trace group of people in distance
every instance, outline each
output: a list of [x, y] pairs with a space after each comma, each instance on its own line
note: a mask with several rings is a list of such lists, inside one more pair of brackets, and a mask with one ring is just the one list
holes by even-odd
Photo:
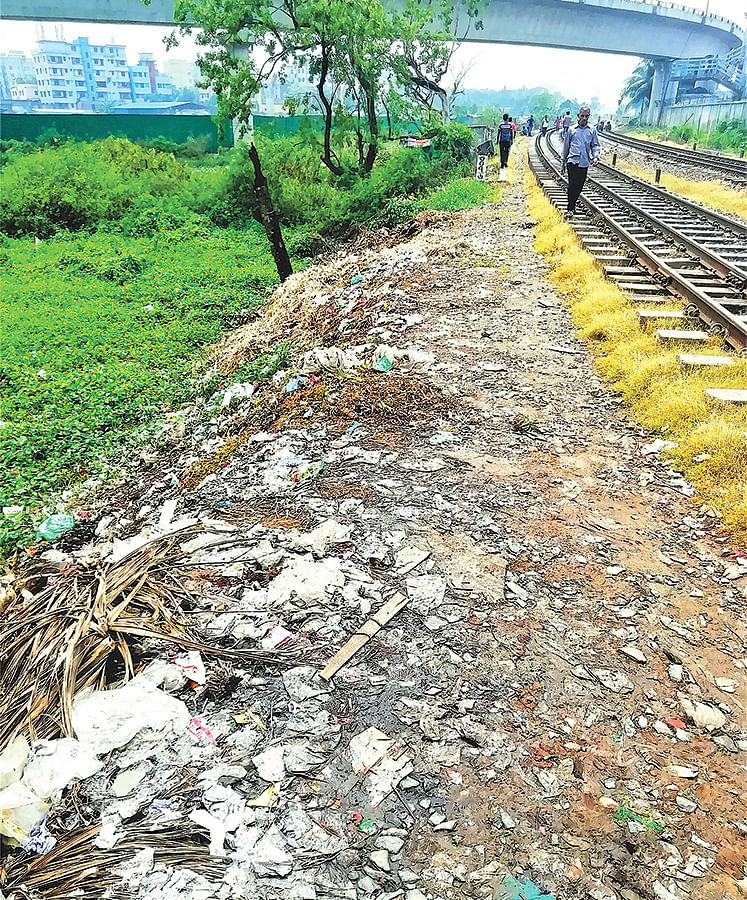
[[[611, 131], [612, 124], [610, 120], [605, 124], [601, 118], [593, 129], [589, 124], [591, 110], [587, 107], [581, 107], [578, 111], [576, 124], [572, 124], [572, 118], [569, 110], [562, 116], [556, 116], [554, 130], [563, 134], [563, 148], [561, 156], [561, 174], [567, 174], [568, 185], [566, 214], [568, 218], [576, 214], [576, 206], [587, 176], [589, 167], [598, 165], [600, 155], [600, 144], [598, 134], [602, 131]], [[503, 113], [503, 120], [499, 123], [497, 136], [500, 158], [500, 165], [502, 169], [507, 167], [510, 151], [517, 134], [517, 125], [508, 113]], [[535, 124], [533, 113], [522, 127], [522, 134], [531, 137]], [[541, 133], [544, 137], [550, 127], [549, 115], [544, 115], [540, 124]]]

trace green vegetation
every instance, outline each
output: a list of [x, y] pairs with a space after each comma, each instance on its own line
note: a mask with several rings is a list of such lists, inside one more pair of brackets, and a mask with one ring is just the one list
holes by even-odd
[[697, 129], [688, 124], [673, 126], [669, 129], [652, 127], [630, 123], [636, 131], [656, 139], [662, 139], [685, 145], [691, 145], [697, 142], [698, 147], [713, 149], [729, 153], [736, 153], [747, 152], [747, 126], [740, 120], [734, 119], [720, 121], [712, 130]]
[[148, 426], [195, 393], [193, 375], [203, 347], [219, 338], [241, 310], [256, 308], [276, 276], [263, 234], [256, 227], [239, 232], [190, 224], [148, 237], [134, 237], [104, 233], [61, 236], [37, 245], [29, 238], [7, 241], [2, 256], [3, 304], [2, 362], [0, 366], [0, 395], [3, 424], [0, 430], [0, 505], [25, 507], [16, 517], [0, 519], [0, 538], [7, 548], [8, 541], [27, 534], [40, 501], [49, 491], [74, 483], [97, 471], [110, 453], [147, 436]]
[[[228, 166], [195, 168], [169, 152], [112, 138], [95, 143], [70, 142], [33, 149], [6, 146], [0, 198], [0, 271], [3, 325], [0, 347], [0, 507], [12, 507], [0, 520], [0, 549], [8, 550], [19, 541], [29, 541], [53, 492], [85, 479], [153, 434], [170, 414], [201, 390], [212, 393], [219, 385], [201, 380], [204, 351], [228, 330], [258, 310], [277, 276], [266, 237], [256, 221], [252, 166], [241, 148], [227, 154]], [[424, 208], [457, 210], [493, 198], [493, 188], [468, 178], [472, 135], [464, 125], [434, 130], [432, 146], [425, 150], [385, 144], [371, 173], [365, 177], [352, 166], [337, 178], [319, 163], [318, 135], [260, 140], [269, 182], [296, 264], [327, 239], [348, 235], [365, 225], [388, 226], [405, 221]], [[230, 380], [262, 380], [287, 363], [291, 348], [282, 344], [232, 375]], [[336, 145], [345, 160], [345, 138]]]

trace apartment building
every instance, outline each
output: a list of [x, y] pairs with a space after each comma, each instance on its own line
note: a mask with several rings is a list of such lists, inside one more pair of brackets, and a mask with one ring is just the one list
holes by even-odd
[[98, 109], [109, 104], [142, 101], [148, 99], [169, 99], [175, 94], [171, 79], [158, 71], [152, 54], [141, 53], [137, 66], [128, 66], [125, 46], [117, 44], [92, 44], [88, 38], [80, 37], [72, 42], [57, 40], [39, 40], [33, 55], [33, 73], [38, 89], [39, 105], [43, 108], [63, 110]]
[[301, 65], [294, 62], [285, 66], [282, 77], [274, 74], [260, 90], [255, 102], [255, 113], [263, 115], [282, 115], [287, 114], [284, 106], [285, 100], [289, 97], [300, 99], [308, 95], [315, 96], [315, 85], [311, 83], [308, 65]]
[[129, 67], [130, 98], [133, 102], [137, 102], [149, 99], [171, 99], [174, 95], [174, 85], [168, 76], [158, 72], [155, 60], [152, 53], [140, 53], [137, 65]]
[[164, 70], [171, 80], [174, 86], [179, 89], [190, 88], [194, 88], [200, 78], [200, 73], [199, 68], [195, 62], [183, 60], [174, 59], [172, 60], [167, 60], [164, 65]]
[[12, 88], [16, 85], [36, 84], [36, 80], [33, 61], [20, 51], [11, 51], [7, 53], [0, 53], [0, 100], [10, 100], [12, 96]]

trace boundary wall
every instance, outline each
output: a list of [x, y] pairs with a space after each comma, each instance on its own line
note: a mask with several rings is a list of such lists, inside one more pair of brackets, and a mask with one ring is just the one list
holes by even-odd
[[715, 103], [689, 106], [685, 105], [662, 107], [658, 124], [662, 127], [669, 128], [676, 125], [688, 124], [697, 129], [711, 130], [722, 120], [736, 119], [747, 125], [747, 100], [728, 103]]
[[[112, 135], [126, 137], [134, 141], [139, 141], [162, 137], [178, 143], [183, 143], [189, 138], [207, 136], [210, 140], [210, 150], [214, 151], [219, 147], [233, 147], [234, 141], [231, 123], [226, 121], [221, 139], [214, 118], [208, 116], [186, 115], [51, 113], [12, 113], [0, 115], [0, 139], [34, 140], [46, 132], [53, 131], [83, 140], [98, 140]], [[297, 133], [304, 116], [272, 116], [254, 115], [253, 120], [255, 131], [274, 137]], [[321, 117], [311, 116], [312, 123], [321, 129]]]
[[9, 139], [35, 141], [44, 133], [52, 131], [82, 140], [98, 140], [111, 136], [124, 136], [136, 142], [161, 137], [183, 144], [190, 138], [207, 136], [210, 141], [210, 150], [214, 152], [219, 146], [228, 147], [233, 146], [233, 135], [229, 124], [220, 140], [217, 125], [211, 116], [118, 114], [57, 114], [53, 113], [33, 114], [4, 113], [0, 118], [0, 136], [4, 141]]

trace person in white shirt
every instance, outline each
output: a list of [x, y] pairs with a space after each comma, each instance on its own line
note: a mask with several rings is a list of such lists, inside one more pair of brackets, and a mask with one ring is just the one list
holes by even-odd
[[568, 173], [567, 216], [571, 218], [575, 213], [575, 207], [586, 180], [589, 166], [595, 166], [599, 163], [600, 151], [600, 144], [597, 131], [589, 127], [588, 122], [591, 110], [587, 107], [582, 107], [578, 112], [578, 124], [569, 129], [565, 137], [563, 147], [561, 173]]

